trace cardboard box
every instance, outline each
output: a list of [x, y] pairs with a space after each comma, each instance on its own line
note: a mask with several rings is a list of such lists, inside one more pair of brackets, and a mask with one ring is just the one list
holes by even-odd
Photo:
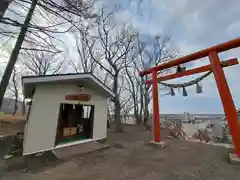
[[66, 128], [63, 128], [63, 136], [65, 137], [69, 136], [73, 136], [77, 134], [77, 127], [70, 127]]

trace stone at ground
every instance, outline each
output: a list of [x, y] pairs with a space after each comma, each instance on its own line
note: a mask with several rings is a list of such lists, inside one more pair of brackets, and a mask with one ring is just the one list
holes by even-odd
[[[5, 153], [3, 156], [6, 155], [16, 156], [20, 156], [22, 155], [22, 151], [23, 139], [19, 138], [19, 136], [15, 134], [14, 136], [9, 136], [5, 138], [0, 140], [0, 144], [4, 144], [1, 146], [0, 147], [4, 149]], [[3, 152], [0, 152], [0, 156], [1, 156]]]
[[5, 139], [0, 139], [0, 158], [2, 158], [6, 155], [9, 154], [10, 149], [11, 150], [13, 142], [13, 138], [3, 138]]
[[96, 141], [96, 142], [100, 143], [104, 143], [103, 144], [107, 142], [107, 138], [102, 139]]
[[119, 143], [115, 143], [113, 146], [116, 148], [120, 149], [124, 148], [123, 144]]
[[45, 153], [43, 152], [34, 154], [35, 156], [39, 157], [43, 155]]
[[9, 159], [6, 159], [4, 163], [5, 164], [5, 168], [7, 171], [18, 170], [23, 169], [27, 167], [27, 164], [24, 157], [22, 156], [15, 156], [17, 157], [13, 157]]
[[13, 157], [13, 155], [6, 155], [2, 158], [5, 160], [9, 159]]
[[229, 153], [229, 159], [231, 164], [236, 165], [240, 165], [240, 158], [234, 153]]
[[167, 146], [167, 142], [165, 141], [158, 142], [152, 141], [150, 141], [149, 144], [152, 145], [156, 147], [165, 148]]

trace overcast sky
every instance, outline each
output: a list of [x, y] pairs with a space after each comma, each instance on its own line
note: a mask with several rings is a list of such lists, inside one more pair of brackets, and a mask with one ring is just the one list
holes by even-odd
[[[226, 41], [234, 38], [239, 37], [240, 27], [240, 0], [201, 0], [203, 1], [195, 0], [102, 0], [102, 2], [109, 6], [117, 4], [121, 4], [121, 9], [118, 13], [117, 19], [119, 23], [127, 21], [131, 23], [146, 37], [152, 37], [157, 34], [165, 35], [171, 37], [172, 42], [180, 49], [180, 56]], [[212, 75], [203, 81], [204, 94], [196, 94], [196, 90], [194, 86], [187, 89], [189, 96], [184, 97], [176, 92], [176, 96], [173, 97], [169, 96], [160, 97], [160, 113], [181, 113], [185, 112], [198, 113], [223, 113], [223, 110], [221, 102], [213, 76]], [[224, 69], [232, 93], [236, 108], [240, 108], [240, 83], [238, 79], [239, 77], [240, 65]], [[231, 57], [236, 57], [240, 58], [240, 48], [234, 50], [221, 54], [222, 61]], [[193, 62], [195, 67], [208, 63], [207, 59]], [[191, 77], [174, 80], [174, 82], [181, 82], [188, 81]], [[5, 58], [2, 53], [0, 54], [1, 62]], [[137, 4], [141, 1], [142, 1], [141, 5]]]
[[[179, 48], [182, 55], [190, 53], [234, 38], [239, 37], [240, 27], [240, 9], [240, 0], [210, 0], [201, 0], [143, 0], [141, 7], [137, 6], [136, 0], [104, 0], [108, 3], [120, 3], [123, 9], [121, 10], [118, 21], [123, 21], [127, 20], [133, 23], [145, 35], [153, 36], [156, 34], [161, 34], [170, 36], [172, 40]], [[180, 113], [184, 112], [201, 113], [222, 113], [223, 110], [221, 102], [213, 76], [210, 76], [203, 82], [204, 92], [203, 94], [196, 94], [195, 86], [187, 89], [190, 96], [184, 97], [178, 94], [174, 97], [166, 96], [160, 98], [160, 112], [165, 113]], [[236, 108], [240, 108], [240, 86], [239, 77], [240, 65], [228, 68], [225, 71], [234, 100]], [[222, 60], [232, 57], [240, 57], [240, 48], [221, 54]], [[201, 60], [194, 63], [196, 67], [207, 63], [208, 60]], [[180, 79], [181, 82], [189, 79]]]

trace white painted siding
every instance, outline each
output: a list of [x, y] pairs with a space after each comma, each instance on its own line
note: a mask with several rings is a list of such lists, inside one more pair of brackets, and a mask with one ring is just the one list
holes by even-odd
[[69, 94], [86, 93], [92, 96], [90, 102], [85, 102], [81, 103], [83, 104], [95, 105], [94, 123], [93, 132], [93, 139], [99, 139], [106, 138], [107, 134], [107, 98], [102, 96], [93, 90], [87, 89], [86, 88], [82, 91], [74, 85], [58, 84], [55, 85], [49, 84], [42, 85], [37, 85], [35, 94], [33, 98], [31, 111], [28, 122], [25, 129], [24, 145], [23, 154], [28, 154], [34, 152], [38, 152], [46, 150], [53, 149], [55, 145], [55, 139], [59, 113], [60, 103], [67, 103], [76, 104], [81, 102], [75, 101], [69, 101], [65, 100], [65, 95]]

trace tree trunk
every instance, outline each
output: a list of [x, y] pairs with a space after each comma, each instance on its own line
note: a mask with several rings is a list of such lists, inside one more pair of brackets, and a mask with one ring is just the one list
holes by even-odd
[[117, 98], [114, 103], [115, 107], [115, 131], [118, 132], [123, 132], [123, 130], [121, 122], [121, 105], [118, 99], [119, 98]]
[[21, 47], [27, 32], [28, 27], [31, 19], [38, 0], [32, 0], [30, 9], [29, 10], [24, 22], [14, 48], [12, 52], [9, 60], [3, 75], [2, 78], [0, 86], [0, 107], [1, 107], [5, 92], [9, 82], [12, 72], [17, 60]]
[[140, 124], [141, 123], [141, 119], [139, 117], [138, 111], [139, 109], [137, 101], [137, 97], [134, 87], [133, 88], [133, 92], [132, 96], [134, 101], [134, 116], [137, 124]]
[[136, 123], [139, 125], [141, 122], [141, 118], [139, 116], [138, 112], [138, 108], [135, 108], [135, 106], [136, 106], [138, 105], [134, 103], [134, 114], [135, 120], [136, 118]]
[[[14, 102], [14, 112], [13, 112], [13, 115], [15, 115], [18, 109], [18, 99], [19, 99], [19, 93], [18, 93], [17, 85], [15, 80], [15, 83], [14, 83], [14, 89], [15, 89], [15, 102]], [[16, 79], [15, 79], [16, 80]]]
[[146, 131], [151, 131], [151, 125], [148, 125], [149, 117], [149, 111], [148, 106], [150, 101], [148, 91], [149, 91], [149, 87], [148, 89], [146, 85], [145, 84], [144, 95], [144, 118], [143, 123], [146, 129]]
[[[15, 101], [14, 101], [14, 110], [12, 114], [14, 116], [16, 113], [18, 109], [18, 99], [15, 97]], [[16, 95], [15, 95], [16, 96]], [[17, 96], [18, 96], [18, 95]]]
[[144, 109], [144, 88], [143, 87], [145, 83], [142, 77], [141, 80], [142, 84], [141, 82], [140, 93], [140, 106], [139, 119], [141, 123], [142, 121], [142, 120]]
[[149, 101], [148, 92], [146, 91], [144, 95], [144, 124], [146, 124], [149, 118], [149, 112], [148, 107]]
[[16, 68], [14, 66], [12, 79], [13, 81], [14, 95], [15, 96], [14, 109], [13, 114], [12, 112], [13, 117], [16, 113], [18, 109], [18, 102], [19, 96], [18, 89], [17, 85], [18, 87], [17, 78], [16, 80], [17, 76]]
[[22, 116], [25, 116], [26, 111], [26, 107], [25, 96], [23, 100], [22, 112]]
[[116, 72], [114, 78], [113, 91], [115, 96], [114, 99], [115, 113], [114, 111], [115, 117], [115, 131], [118, 132], [123, 132], [123, 130], [121, 122], [121, 105], [119, 100], [118, 89], [118, 72]]
[[134, 116], [135, 120], [134, 123], [139, 124], [141, 123], [141, 118], [140, 120], [138, 112], [139, 110], [139, 106], [137, 101], [138, 99], [138, 94], [136, 92], [138, 87], [136, 87], [136, 85], [133, 80], [133, 78], [127, 68], [127, 64], [125, 67], [126, 71], [126, 73], [130, 82], [131, 88], [132, 90], [131, 95], [133, 99], [133, 103], [134, 107], [133, 106], [134, 112]]

